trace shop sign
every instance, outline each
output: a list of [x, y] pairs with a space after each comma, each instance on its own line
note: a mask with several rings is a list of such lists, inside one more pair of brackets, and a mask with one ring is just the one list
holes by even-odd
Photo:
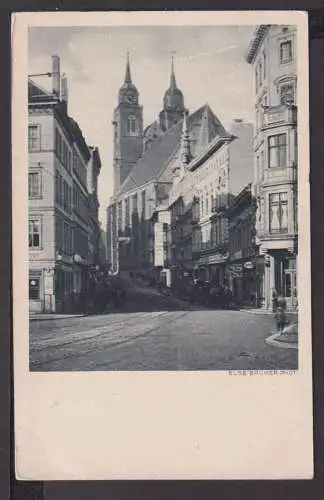
[[244, 268], [248, 270], [250, 270], [254, 268], [254, 266], [253, 262], [249, 261], [244, 263]]
[[232, 264], [231, 269], [231, 271], [235, 273], [239, 273], [243, 271], [243, 267], [242, 264]]

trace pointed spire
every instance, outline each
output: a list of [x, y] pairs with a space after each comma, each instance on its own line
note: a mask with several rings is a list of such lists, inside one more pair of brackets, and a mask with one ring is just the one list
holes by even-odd
[[129, 52], [127, 52], [127, 59], [126, 68], [125, 79], [125, 83], [132, 83], [131, 77], [130, 64], [129, 56]]
[[172, 53], [171, 60], [171, 70], [170, 85], [170, 89], [174, 90], [175, 89], [177, 88], [176, 80], [175, 76], [174, 67], [174, 60], [173, 55]]
[[182, 150], [181, 154], [182, 158], [182, 162], [185, 166], [189, 164], [191, 159], [190, 146], [190, 141], [188, 128], [187, 119], [187, 110], [185, 110], [184, 114], [182, 132]]

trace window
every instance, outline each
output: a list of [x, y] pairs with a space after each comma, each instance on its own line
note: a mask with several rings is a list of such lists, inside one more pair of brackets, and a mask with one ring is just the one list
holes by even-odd
[[29, 248], [32, 249], [39, 249], [41, 244], [41, 222], [40, 218], [34, 219], [29, 219]]
[[28, 187], [29, 199], [38, 198], [42, 197], [41, 196], [41, 183], [40, 172], [32, 172], [28, 174]]
[[280, 86], [280, 104], [285, 105], [293, 104], [295, 101], [295, 96], [294, 85], [291, 83], [287, 84], [284, 84]]
[[272, 136], [268, 138], [268, 162], [269, 168], [276, 167], [282, 167], [286, 166], [286, 159], [287, 149], [286, 134], [277, 134], [279, 135]]
[[134, 115], [130, 115], [128, 118], [127, 123], [127, 132], [132, 134], [136, 133], [136, 117]]
[[288, 199], [287, 192], [281, 192], [279, 193], [274, 193], [269, 195], [269, 228], [271, 233], [288, 232]]
[[29, 300], [39, 300], [40, 298], [40, 277], [29, 277]]
[[285, 41], [280, 44], [280, 63], [282, 64], [286, 64], [291, 62], [292, 60], [292, 41]]
[[40, 150], [40, 126], [38, 125], [29, 125], [28, 130], [28, 150], [31, 151], [35, 151]]

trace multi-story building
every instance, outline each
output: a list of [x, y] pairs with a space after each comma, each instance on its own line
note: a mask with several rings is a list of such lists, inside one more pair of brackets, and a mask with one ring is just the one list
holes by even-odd
[[255, 236], [255, 221], [256, 205], [252, 195], [251, 184], [248, 184], [233, 200], [226, 213], [228, 221], [229, 255], [227, 270], [228, 282], [234, 298], [237, 302], [246, 305], [259, 306], [260, 291], [259, 286], [259, 261], [256, 255]]
[[87, 182], [87, 165], [91, 156], [79, 126], [68, 114], [67, 91], [67, 82], [65, 77], [60, 77], [60, 62], [58, 56], [53, 56], [52, 79], [52, 92], [48, 92], [30, 79], [28, 83], [28, 109], [29, 113], [28, 134], [29, 166], [28, 175], [29, 187], [29, 288], [30, 310], [51, 312], [70, 310], [85, 292], [87, 281], [87, 269], [89, 250], [88, 242], [89, 228], [89, 212]]
[[227, 133], [224, 128], [216, 137], [208, 136], [208, 130], [209, 110], [206, 106], [204, 113], [200, 139], [202, 148], [199, 155], [193, 156], [191, 152], [191, 137], [185, 119], [183, 123], [182, 143], [180, 160], [173, 173], [173, 185], [169, 193], [170, 229], [168, 260], [168, 266], [171, 277], [170, 281], [174, 287], [183, 282], [184, 275], [190, 275], [221, 284], [226, 280], [226, 265], [228, 257], [228, 225], [226, 211], [231, 201], [247, 182], [252, 181], [253, 173], [252, 125], [236, 119], [231, 128], [231, 133]]
[[163, 107], [156, 121], [143, 130], [142, 109], [139, 103], [139, 94], [132, 81], [129, 60], [127, 60], [125, 79], [118, 96], [118, 104], [114, 114], [115, 146], [114, 171], [115, 177], [114, 195], [107, 210], [107, 237], [108, 259], [112, 264], [112, 268], [115, 272], [122, 271], [140, 270], [149, 274], [154, 268], [154, 226], [152, 215], [159, 205], [167, 202], [169, 192], [172, 186], [172, 176], [179, 163], [181, 154], [182, 130], [184, 114], [188, 115], [187, 122], [192, 157], [197, 156], [204, 150], [206, 141], [224, 133], [223, 127], [208, 106], [204, 106], [190, 115], [184, 105], [184, 97], [177, 85], [172, 61], [170, 84], [164, 96]]
[[97, 147], [89, 147], [91, 157], [87, 169], [87, 184], [89, 204], [89, 259], [88, 263], [93, 266], [97, 266], [106, 262], [101, 262], [102, 259], [100, 254], [101, 236], [101, 229], [99, 219], [99, 211], [100, 205], [98, 195], [98, 180], [101, 169], [101, 161], [99, 151]]
[[297, 59], [296, 26], [268, 25], [260, 25], [256, 29], [247, 51], [246, 60], [253, 68], [255, 93], [256, 126], [254, 143], [255, 167], [254, 194], [257, 200], [257, 216], [256, 220], [257, 240], [260, 254], [264, 256], [264, 267], [262, 275], [263, 307], [267, 309], [271, 308], [274, 293], [283, 295], [286, 299], [287, 308], [294, 310], [297, 306], [296, 269], [297, 265], [297, 111], [296, 105], [297, 93], [297, 78], [296, 63]]
[[228, 240], [228, 224], [226, 211], [233, 199], [240, 191], [246, 183], [252, 181], [253, 175], [253, 126], [240, 120], [235, 120], [230, 129], [230, 133], [217, 138], [210, 142], [203, 155], [191, 162], [189, 169], [193, 174], [196, 198], [199, 202], [198, 217], [196, 212], [193, 227], [193, 259], [195, 263], [196, 272], [201, 279], [221, 284], [227, 281], [226, 270], [226, 263], [229, 255]]

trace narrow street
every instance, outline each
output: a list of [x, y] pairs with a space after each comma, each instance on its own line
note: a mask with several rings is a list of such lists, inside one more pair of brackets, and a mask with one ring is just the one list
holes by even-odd
[[133, 284], [128, 291], [126, 304], [123, 311], [83, 317], [69, 317], [62, 319], [35, 319], [30, 322], [30, 367], [32, 371], [149, 370], [236, 370], [241, 369], [252, 370], [297, 369], [298, 351], [269, 346], [264, 341], [274, 329], [274, 320], [272, 316], [250, 313], [242, 311], [213, 310], [191, 305], [171, 297], [166, 297], [156, 290], [139, 285]]

